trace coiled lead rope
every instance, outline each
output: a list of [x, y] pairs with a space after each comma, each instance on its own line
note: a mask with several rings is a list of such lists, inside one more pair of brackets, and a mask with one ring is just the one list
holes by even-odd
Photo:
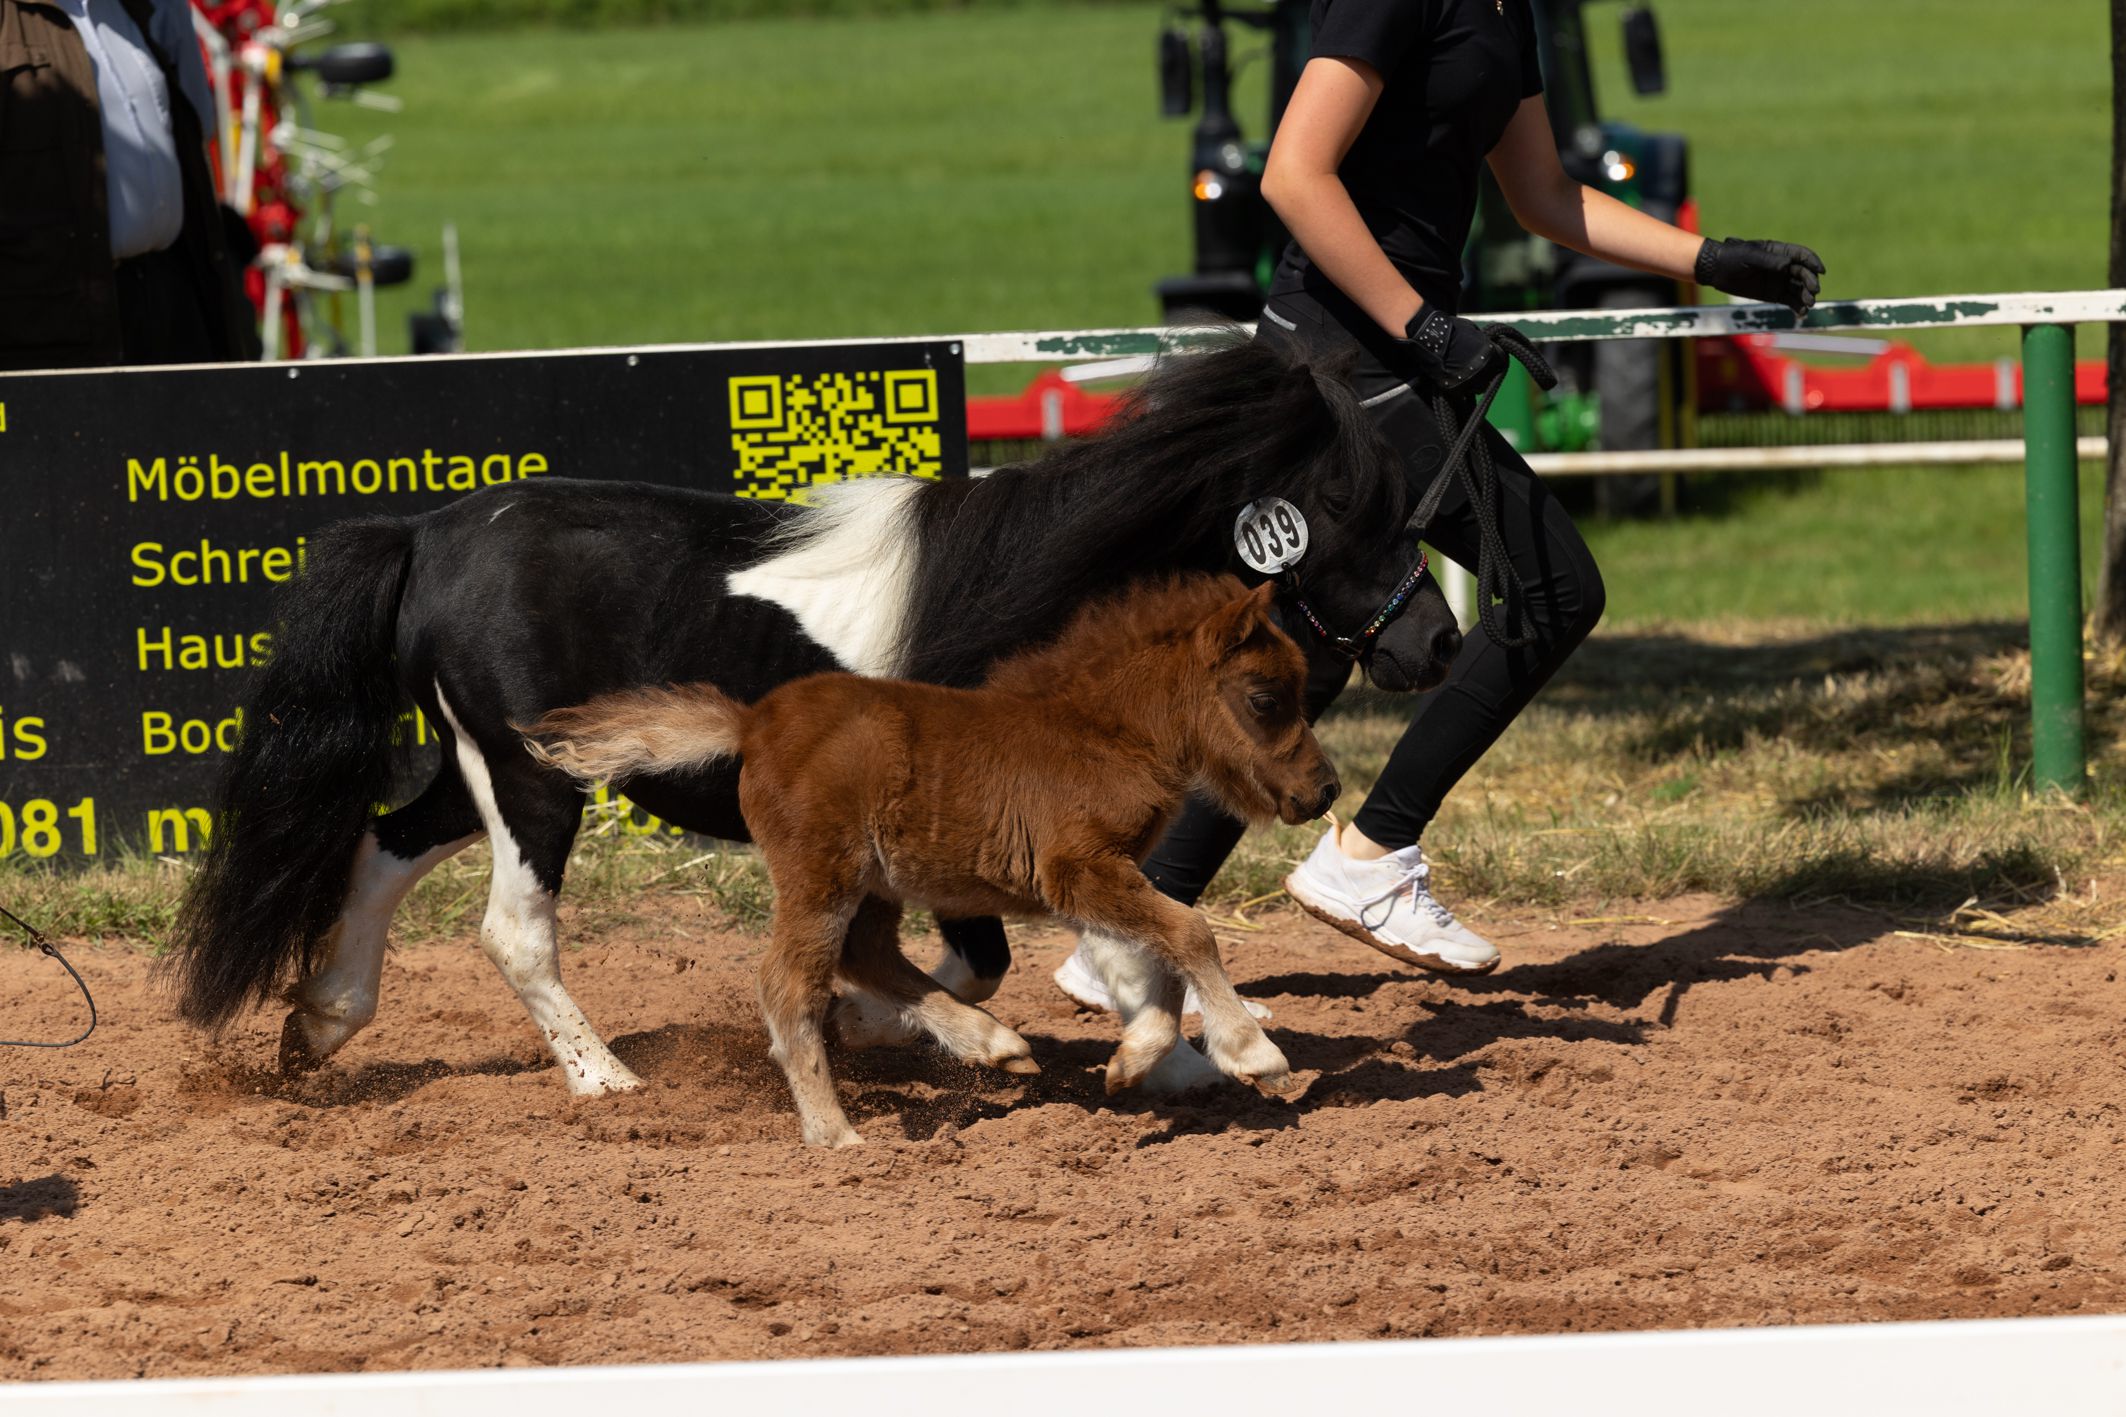
[[[1454, 400], [1444, 393], [1432, 393], [1432, 409], [1440, 428], [1456, 432], [1448, 456], [1409, 521], [1421, 533], [1434, 518], [1451, 476], [1459, 475], [1479, 524], [1479, 563], [1476, 577], [1479, 620], [1488, 636], [1503, 647], [1516, 648], [1530, 644], [1538, 634], [1526, 602], [1526, 588], [1514, 572], [1500, 529], [1498, 474], [1490, 450], [1478, 435], [1511, 367], [1505, 362], [1480, 396], [1465, 423], [1459, 417]], [[1495, 344], [1525, 367], [1538, 386], [1547, 391], [1557, 386], [1557, 376], [1535, 346], [1517, 331], [1505, 326], [1488, 326], [1485, 331]]]
[[88, 1025], [78, 1036], [62, 1041], [18, 1040], [0, 1039], [0, 1046], [51, 1048], [62, 1048], [81, 1043], [93, 1033], [97, 1025], [97, 1011], [93, 997], [82, 977], [51, 941], [35, 928], [0, 906], [0, 915], [24, 931], [26, 938], [25, 947], [34, 948], [58, 961], [79, 989], [89, 1011]]

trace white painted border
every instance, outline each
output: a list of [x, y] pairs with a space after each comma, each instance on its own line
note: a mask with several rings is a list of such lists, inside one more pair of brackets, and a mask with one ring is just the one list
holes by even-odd
[[2126, 1315], [1679, 1332], [933, 1357], [14, 1385], [0, 1386], [0, 1409], [13, 1417], [522, 1417], [529, 1413], [624, 1411], [631, 1417], [692, 1417], [760, 1412], [911, 1417], [994, 1409], [1019, 1417], [1086, 1417], [1107, 1412], [1279, 1412], [1295, 1417], [1325, 1411], [1409, 1414], [1676, 1417], [1817, 1417], [1840, 1413], [1943, 1416], [2126, 1411]]
[[[1528, 454], [1526, 460], [1534, 471], [1545, 476], [1646, 474], [1798, 469], [1818, 469], [2023, 463], [2027, 446], [2019, 439], [1987, 439], [1937, 442], [1667, 449]], [[2107, 457], [2108, 438], [2097, 434], [2076, 439], [2077, 458], [2084, 462], [2102, 461]]]
[[[1211, 333], [1202, 327], [1157, 326], [1108, 329], [703, 343], [394, 356], [322, 362], [326, 368], [358, 364], [538, 358], [596, 355], [621, 357], [660, 353], [945, 342], [957, 345], [971, 364], [1014, 363], [1065, 364], [1130, 357], [1190, 347]], [[1923, 296], [1821, 303], [1804, 322], [1807, 330], [1943, 328], [2126, 322], [2126, 290]], [[1789, 332], [1801, 326], [1784, 307], [1756, 303], [1635, 310], [1518, 312], [1498, 316], [1532, 339], [1678, 338], [1728, 334]], [[209, 364], [85, 370], [19, 371], [36, 377], [261, 367], [256, 365]], [[283, 366], [291, 378], [299, 377], [304, 362], [288, 362]]]

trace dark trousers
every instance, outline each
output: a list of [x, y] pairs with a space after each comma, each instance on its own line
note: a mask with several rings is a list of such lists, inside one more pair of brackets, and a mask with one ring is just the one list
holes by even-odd
[[116, 266], [116, 290], [125, 365], [204, 363], [220, 359], [213, 333], [185, 258], [175, 247], [123, 260]]
[[[1365, 836], [1393, 850], [1417, 842], [1448, 792], [1489, 748], [1595, 626], [1606, 603], [1600, 574], [1576, 527], [1527, 464], [1493, 428], [1482, 431], [1499, 474], [1500, 530], [1535, 633], [1529, 645], [1502, 647], [1479, 626], [1471, 628], [1443, 686], [1418, 697], [1411, 720], [1354, 823]], [[1354, 382], [1362, 399], [1391, 392], [1405, 382], [1393, 371], [1394, 345], [1362, 314], [1330, 292], [1311, 292], [1279, 282], [1261, 323], [1257, 338], [1303, 341], [1311, 348], [1359, 346]], [[1199, 898], [1246, 828], [1201, 799], [1192, 799], [1144, 864], [1145, 875], [1166, 895], [1189, 904]], [[1433, 416], [1430, 397], [1407, 391], [1376, 403], [1368, 410], [1411, 469], [1415, 499], [1439, 472], [1449, 440]], [[1479, 552], [1477, 517], [1458, 474], [1450, 481], [1425, 540], [1463, 566], [1475, 568]], [[1345, 660], [1318, 656], [1308, 690], [1308, 718], [1318, 717], [1349, 680]], [[1300, 626], [1288, 626], [1303, 645], [1313, 638]]]

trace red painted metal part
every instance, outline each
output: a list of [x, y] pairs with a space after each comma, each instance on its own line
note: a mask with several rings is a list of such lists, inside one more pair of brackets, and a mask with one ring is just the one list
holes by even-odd
[[[242, 214], [261, 246], [292, 241], [301, 212], [287, 186], [287, 161], [271, 139], [280, 118], [279, 96], [269, 82], [262, 93], [251, 206]], [[193, 0], [194, 6], [228, 42], [232, 51], [240, 56], [258, 31], [274, 24], [276, 8], [272, 0]], [[283, 306], [282, 350], [286, 358], [300, 358], [305, 351], [299, 316], [291, 303]], [[233, 113], [241, 114], [252, 75], [240, 62], [231, 67], [228, 98]], [[245, 272], [246, 292], [262, 316], [266, 297], [265, 273], [255, 266]], [[234, 133], [216, 134], [219, 144], [235, 142]], [[234, 195], [224, 192], [225, 201]]]
[[[1890, 413], [1923, 410], [1972, 410], [2021, 407], [2022, 378], [2019, 360], [2007, 357], [1993, 364], [1932, 365], [1904, 341], [1882, 341], [1880, 350], [1857, 367], [1805, 363], [1781, 351], [1777, 336], [1753, 335], [1697, 341], [1698, 404], [1701, 412], [1784, 410], [1789, 413], [1836, 412]], [[2103, 363], [2090, 360], [2075, 369], [2076, 401], [2085, 405], [2101, 404], [2107, 395]]]
[[970, 441], [1000, 441], [1053, 440], [1094, 432], [1112, 412], [1119, 396], [1088, 391], [1051, 370], [1040, 374], [1018, 395], [968, 398], [968, 429]]

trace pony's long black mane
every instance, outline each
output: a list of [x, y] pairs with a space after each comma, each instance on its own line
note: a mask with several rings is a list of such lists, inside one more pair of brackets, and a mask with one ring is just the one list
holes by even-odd
[[1302, 359], [1236, 334], [1209, 352], [1168, 358], [1130, 394], [1108, 427], [1095, 436], [1060, 446], [1031, 463], [1001, 468], [984, 480], [926, 485], [914, 504], [919, 560], [903, 631], [902, 672], [906, 677], [959, 686], [979, 683], [998, 656], [1053, 637], [1082, 602], [1146, 575], [1187, 570], [1246, 572], [1234, 551], [1231, 532], [1241, 507], [1261, 496], [1280, 495], [1297, 504], [1310, 524], [1309, 566], [1332, 564], [1350, 552], [1373, 555], [1406, 515], [1409, 494], [1400, 459], [1375, 430], [1350, 387], [1344, 361]]

